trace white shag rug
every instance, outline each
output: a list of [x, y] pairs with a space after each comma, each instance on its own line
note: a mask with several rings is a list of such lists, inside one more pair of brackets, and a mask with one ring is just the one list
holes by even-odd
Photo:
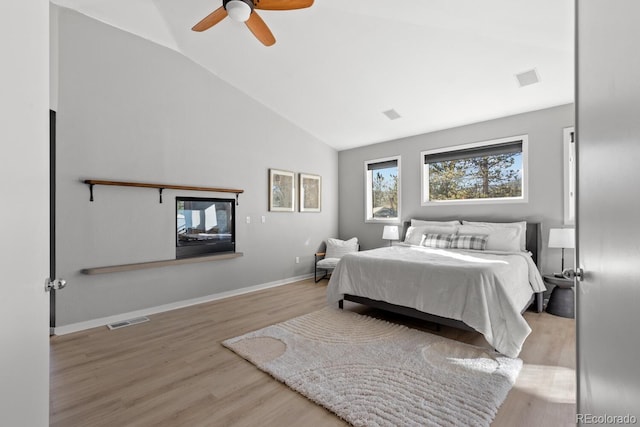
[[327, 308], [224, 341], [223, 345], [311, 400], [325, 407], [354, 426], [489, 426], [520, 372], [522, 360], [509, 358], [490, 350], [465, 344], [421, 331], [339, 309]]

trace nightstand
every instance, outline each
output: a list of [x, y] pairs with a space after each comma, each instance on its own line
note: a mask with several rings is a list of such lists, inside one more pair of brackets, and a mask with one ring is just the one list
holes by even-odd
[[550, 285], [554, 285], [551, 295], [547, 304], [546, 311], [551, 314], [568, 318], [574, 318], [574, 292], [573, 288], [574, 282], [572, 279], [560, 278], [553, 275], [543, 275], [544, 282]]

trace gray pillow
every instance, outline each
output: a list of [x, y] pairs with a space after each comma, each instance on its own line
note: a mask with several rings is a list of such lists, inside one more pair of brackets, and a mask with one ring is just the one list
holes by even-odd
[[487, 235], [466, 235], [458, 234], [452, 239], [450, 247], [453, 249], [466, 249], [481, 250], [485, 250], [487, 245], [488, 237]]
[[449, 248], [451, 245], [452, 239], [457, 235], [453, 234], [440, 234], [426, 233], [422, 241], [422, 246], [434, 248]]

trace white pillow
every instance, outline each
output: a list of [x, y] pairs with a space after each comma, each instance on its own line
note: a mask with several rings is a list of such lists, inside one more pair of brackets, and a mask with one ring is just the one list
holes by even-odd
[[338, 239], [331, 238], [327, 239], [325, 255], [325, 259], [330, 258], [336, 258], [338, 259], [347, 254], [358, 251], [358, 241], [357, 236], [346, 241]]
[[455, 234], [459, 225], [423, 225], [421, 226], [410, 226], [407, 230], [405, 237], [404, 243], [415, 245], [421, 245], [422, 239], [425, 234]]
[[429, 221], [425, 220], [411, 219], [411, 226], [445, 226], [460, 225], [460, 221], [456, 220], [450, 221]]
[[486, 250], [490, 250], [514, 252], [520, 252], [520, 229], [515, 227], [493, 227], [481, 225], [461, 225], [458, 230], [459, 234], [470, 235], [487, 235], [487, 239]]
[[487, 222], [483, 222], [463, 221], [463, 225], [482, 226], [493, 228], [518, 228], [520, 235], [519, 234], [520, 243], [520, 251], [526, 251], [526, 221], [506, 223]]

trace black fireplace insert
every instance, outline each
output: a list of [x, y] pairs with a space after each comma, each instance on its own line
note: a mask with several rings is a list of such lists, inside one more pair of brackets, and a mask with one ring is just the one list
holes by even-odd
[[235, 252], [235, 199], [180, 197], [176, 197], [176, 258], [184, 258], [200, 256], [218, 253], [224, 253]]

